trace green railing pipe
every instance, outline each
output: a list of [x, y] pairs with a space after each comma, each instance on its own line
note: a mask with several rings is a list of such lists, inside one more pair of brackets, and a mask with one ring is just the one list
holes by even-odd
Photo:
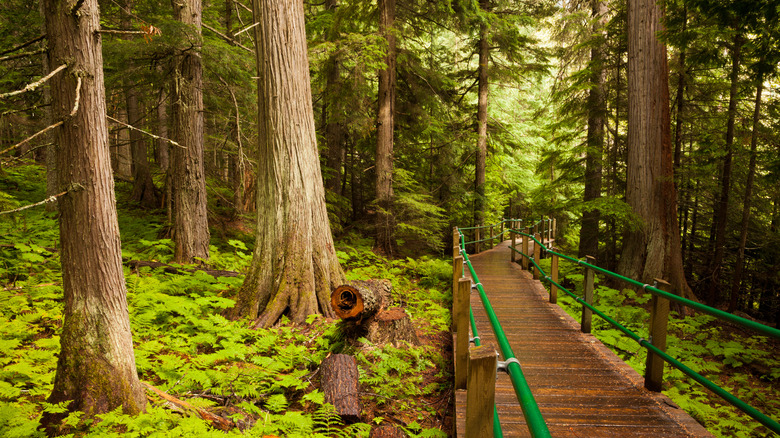
[[[465, 250], [461, 246], [461, 251], [472, 278], [475, 283], [501, 352], [505, 361], [509, 362], [507, 368], [512, 383], [524, 414], [528, 428], [534, 438], [551, 437], [550, 433], [536, 402], [509, 343], [481, 283]], [[509, 363], [510, 359], [516, 360]], [[461, 232], [461, 240], [463, 236]]]
[[[662, 290], [655, 287], [629, 278], [583, 261], [548, 249], [547, 252], [576, 263], [582, 266], [590, 268], [609, 276], [626, 282], [655, 294], [711, 315], [759, 332], [770, 337], [780, 340], [780, 330], [748, 319], [737, 316], [732, 314], [682, 297]], [[517, 230], [511, 229], [510, 231], [531, 238], [538, 244], [545, 246], [534, 237]]]
[[[597, 315], [625, 334], [640, 345], [653, 352], [670, 364], [715, 393], [726, 401], [747, 414], [774, 432], [780, 434], [780, 423], [772, 419], [688, 367], [681, 362], [656, 347], [629, 329], [620, 324], [558, 283], [550, 278], [532, 257], [512, 248], [516, 252], [529, 259], [542, 275], [541, 278], [559, 288], [579, 303], [587, 307]], [[660, 290], [649, 285], [647, 289]], [[583, 262], [582, 264], [590, 267], [594, 266]], [[570, 260], [579, 261], [569, 257], [565, 257]]]
[[[503, 432], [496, 406], [494, 404], [493, 426], [494, 438], [503, 438]], [[471, 327], [475, 345], [477, 346], [481, 346], [481, 341], [480, 341], [473, 312], [470, 305], [469, 307], [469, 314]]]

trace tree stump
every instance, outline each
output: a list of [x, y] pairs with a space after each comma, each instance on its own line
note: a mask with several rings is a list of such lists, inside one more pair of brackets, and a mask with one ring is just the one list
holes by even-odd
[[320, 368], [321, 386], [326, 402], [332, 404], [341, 418], [346, 423], [354, 423], [360, 421], [359, 375], [357, 365], [353, 356], [342, 354], [334, 354], [323, 360]]
[[340, 319], [361, 321], [370, 317], [377, 313], [385, 307], [391, 302], [392, 285], [389, 280], [369, 280], [367, 281], [352, 281], [337, 287], [331, 294], [331, 307]]
[[389, 280], [370, 280], [368, 281], [353, 281], [336, 288], [331, 295], [331, 305], [333, 310], [342, 320], [343, 332], [351, 344], [358, 347], [362, 346], [358, 339], [365, 338], [372, 344], [379, 345], [390, 343], [397, 347], [406, 342], [416, 346], [420, 344], [415, 328], [403, 308], [398, 307], [385, 309], [391, 304], [392, 285]]

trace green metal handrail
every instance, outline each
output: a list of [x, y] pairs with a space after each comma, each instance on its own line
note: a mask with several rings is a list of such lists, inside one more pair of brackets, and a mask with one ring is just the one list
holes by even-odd
[[[500, 419], [498, 413], [497, 408], [494, 404], [493, 426], [494, 438], [503, 438], [503, 431], [501, 426]], [[474, 316], [471, 306], [469, 306], [469, 313], [470, 323], [474, 340], [475, 346], [481, 346], [481, 342], [478, 333]]]
[[550, 433], [526, 380], [503, 330], [482, 285], [464, 248], [464, 234], [458, 228], [461, 244], [460, 253], [463, 257], [478, 291], [503, 357], [505, 361], [515, 360], [508, 363], [507, 370], [522, 410], [524, 414], [528, 428], [534, 438], [551, 437]]
[[[533, 256], [527, 255], [513, 247], [509, 247], [514, 251], [527, 258], [541, 274], [540, 278], [554, 285], [565, 293], [622, 332], [641, 346], [653, 352], [670, 364], [699, 383], [776, 433], [780, 434], [780, 424], [696, 372], [658, 348], [629, 329], [620, 324], [558, 283], [552, 280], [537, 263]], [[548, 249], [548, 253], [558, 256], [640, 287], [656, 295], [662, 296], [700, 310], [717, 317], [726, 314], [730, 318], [723, 318], [749, 328], [753, 328], [771, 336], [780, 339], [780, 330], [760, 324], [754, 322], [669, 293], [652, 286], [636, 281], [588, 263], [573, 258]], [[511, 228], [509, 231], [531, 238], [539, 245], [544, 245], [534, 237]], [[755, 324], [761, 326], [768, 330], [754, 328]]]

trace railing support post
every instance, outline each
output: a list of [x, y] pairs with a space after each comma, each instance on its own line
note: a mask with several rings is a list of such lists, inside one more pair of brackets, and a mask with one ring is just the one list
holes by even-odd
[[[529, 242], [530, 238], [526, 236], [523, 236], [522, 245], [522, 252], [525, 256], [529, 256]], [[529, 269], [529, 261], [527, 257], [522, 257], [521, 261], [522, 267], [525, 271]], [[531, 228], [529, 227], [526, 234], [531, 234]]]
[[[584, 294], [583, 298], [586, 303], [592, 305], [593, 301], [594, 282], [595, 272], [593, 269], [586, 267], [584, 275]], [[591, 333], [592, 325], [592, 310], [583, 305], [581, 323], [581, 331], [584, 333]], [[595, 264], [595, 258], [591, 256], [586, 256], [586, 262], [590, 264]]]
[[495, 348], [491, 345], [470, 346], [470, 360], [467, 389], [466, 416], [466, 437], [493, 438], [493, 414], [495, 402], [495, 389], [497, 368], [497, 357]]
[[505, 227], [504, 222], [505, 224], [505, 219], [502, 219], [500, 226], [499, 243], [503, 242], [504, 238]]
[[460, 239], [459, 232], [457, 227], [453, 227], [453, 258], [459, 256], [460, 254]]
[[[663, 297], [653, 295], [651, 302], [651, 311], [649, 331], [649, 342], [654, 346], [662, 351], [666, 351], [667, 330], [669, 310], [669, 300]], [[649, 390], [658, 392], [662, 391], [664, 359], [649, 351], [648, 352], [646, 361], [645, 380], [645, 387]], [[656, 287], [666, 292], [671, 292], [671, 285], [667, 282], [661, 279], [655, 279]]]
[[470, 338], [469, 319], [471, 280], [467, 278], [461, 278], [458, 283], [457, 294], [453, 296], [453, 319], [456, 336], [455, 343], [455, 361], [454, 365], [455, 375], [455, 389], [466, 389], [469, 352], [469, 342]]
[[[478, 254], [480, 251], [480, 232], [480, 228], [476, 228], [475, 231], [475, 252], [473, 253]], [[481, 224], [478, 224], [477, 227], [481, 227]]]
[[557, 221], [554, 217], [552, 220], [552, 226], [551, 237], [553, 240], [556, 239], [557, 235]]
[[[551, 263], [551, 278], [553, 282], [558, 283], [559, 275], [559, 257], [553, 253]], [[555, 284], [551, 284], [549, 302], [553, 304], [557, 304], [557, 297], [558, 289]], [[556, 248], [553, 248], [553, 251], [556, 251]]]
[[510, 250], [511, 256], [511, 262], [515, 264], [516, 258], [515, 248], [516, 244], [516, 240], [517, 234], [512, 231], [510, 231], [511, 237], [511, 247], [512, 249]]
[[488, 243], [488, 248], [491, 249], [494, 247], [494, 225], [491, 225], [490, 228], [490, 235]]
[[463, 276], [464, 267], [463, 266], [464, 259], [461, 255], [453, 258], [453, 273], [452, 286], [453, 308], [453, 315], [455, 309], [454, 305], [454, 301], [457, 294], [458, 286], [459, 281]]
[[[535, 263], [539, 263], [540, 259], [541, 251], [541, 245], [540, 245], [536, 242], [534, 242], [534, 252], [533, 250], [534, 258]], [[535, 279], [539, 279], [540, 275], [539, 274], [539, 269], [537, 269], [534, 265], [533, 274], [533, 278]], [[535, 233], [534, 237], [538, 240], [540, 240], [540, 236], [541, 237], [539, 233]]]

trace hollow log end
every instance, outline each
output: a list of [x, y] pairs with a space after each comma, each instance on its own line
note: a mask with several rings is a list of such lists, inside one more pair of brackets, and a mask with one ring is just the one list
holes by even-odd
[[364, 308], [363, 300], [358, 290], [354, 287], [350, 285], [340, 285], [331, 293], [331, 307], [339, 318], [344, 319], [356, 318], [363, 312]]

